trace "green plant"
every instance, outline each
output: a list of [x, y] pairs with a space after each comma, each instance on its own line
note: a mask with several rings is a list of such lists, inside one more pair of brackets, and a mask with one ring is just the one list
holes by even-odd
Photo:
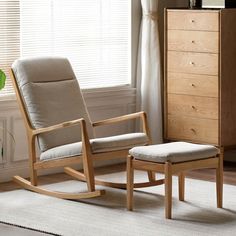
[[0, 90], [4, 88], [6, 79], [6, 75], [0, 68]]

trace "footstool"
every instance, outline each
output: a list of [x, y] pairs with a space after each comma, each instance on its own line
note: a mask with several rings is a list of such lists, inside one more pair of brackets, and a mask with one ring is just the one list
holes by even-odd
[[179, 200], [184, 201], [184, 188], [185, 172], [193, 169], [212, 168], [216, 168], [216, 179], [217, 201], [217, 207], [222, 208], [223, 173], [223, 162], [222, 157], [216, 147], [209, 145], [203, 145], [184, 142], [173, 142], [163, 144], [144, 146], [135, 147], [130, 150], [127, 162], [127, 209], [132, 210], [133, 208], [134, 170], [143, 170], [164, 173], [165, 195], [165, 216], [167, 219], [171, 219], [172, 203], [172, 176], [178, 174], [179, 181]]

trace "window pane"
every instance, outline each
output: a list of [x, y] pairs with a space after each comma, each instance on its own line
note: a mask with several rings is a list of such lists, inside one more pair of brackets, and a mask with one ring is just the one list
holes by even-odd
[[47, 56], [51, 55], [67, 57], [71, 62], [78, 79], [82, 88], [91, 88], [106, 87], [130, 84], [129, 65], [129, 36], [130, 38], [129, 19], [130, 15], [129, 8], [129, 0], [0, 0], [0, 68], [6, 72], [8, 77], [6, 87], [0, 93], [0, 97], [9, 94], [13, 94], [13, 89], [9, 79], [9, 69], [14, 60], [20, 57], [35, 56]]
[[46, 0], [36, 0], [32, 1], [26, 0], [21, 0], [21, 55], [26, 56], [55, 55], [68, 57], [71, 62], [78, 79], [82, 88], [106, 87], [110, 86], [130, 84], [130, 77], [128, 71], [128, 64], [129, 20], [129, 1], [125, 0]]
[[6, 85], [4, 89], [0, 91], [0, 96], [11, 95], [9, 94], [14, 94], [13, 88], [11, 82], [9, 78], [9, 70], [11, 65], [14, 61], [16, 59], [20, 56], [20, 40], [19, 31], [20, 25], [19, 2], [18, 0], [5, 1], [1, 0], [0, 3], [0, 68], [6, 73], [7, 77]]

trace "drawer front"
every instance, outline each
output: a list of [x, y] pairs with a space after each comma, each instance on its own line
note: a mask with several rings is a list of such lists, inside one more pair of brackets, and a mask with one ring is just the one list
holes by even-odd
[[189, 116], [191, 116], [197, 118], [218, 119], [218, 99], [216, 98], [204, 97], [194, 96], [184, 95], [172, 94], [168, 94], [167, 97], [167, 109], [168, 115]]
[[167, 66], [168, 66], [167, 70], [171, 72], [177, 72], [188, 73], [199, 74], [214, 75], [218, 75], [218, 54], [202, 53], [186, 52], [168, 51], [168, 59]]
[[190, 31], [176, 30], [168, 30], [167, 43], [168, 50], [181, 51], [197, 52], [218, 53], [219, 51], [219, 33], [217, 32]]
[[218, 76], [199, 75], [191, 74], [176, 73], [168, 72], [167, 75], [167, 92], [170, 93], [182, 94], [191, 95], [201, 96], [214, 97], [218, 98]]
[[199, 142], [215, 144], [217, 145], [218, 143], [218, 120], [205, 119], [201, 119], [189, 117], [181, 116], [168, 116], [167, 129], [167, 138], [171, 140], [186, 140]]
[[170, 29], [195, 30], [206, 31], [219, 31], [219, 12], [217, 11], [207, 12], [201, 11], [168, 11], [167, 18], [167, 28]]

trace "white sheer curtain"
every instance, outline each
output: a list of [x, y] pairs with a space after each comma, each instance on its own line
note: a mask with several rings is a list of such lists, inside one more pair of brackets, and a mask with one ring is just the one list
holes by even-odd
[[161, 143], [163, 139], [162, 136], [162, 114], [161, 91], [161, 80], [160, 49], [158, 27], [158, 16], [157, 12], [158, 8], [158, 0], [141, 0], [143, 14], [140, 32], [139, 53], [137, 77], [138, 97], [138, 102], [141, 109], [145, 111], [148, 116], [148, 120], [152, 138], [153, 143]]

